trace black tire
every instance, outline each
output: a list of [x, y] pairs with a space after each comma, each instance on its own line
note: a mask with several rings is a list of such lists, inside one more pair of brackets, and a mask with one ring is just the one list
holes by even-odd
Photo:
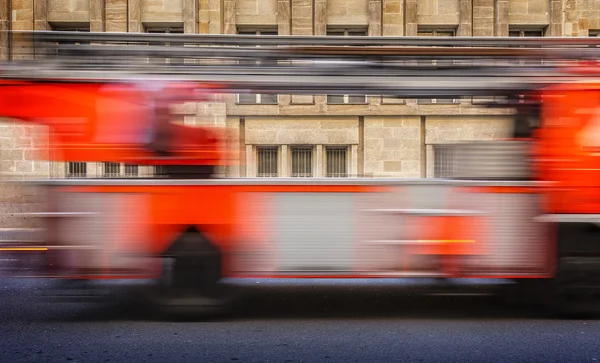
[[212, 243], [196, 230], [190, 229], [180, 236], [160, 258], [163, 263], [163, 275], [150, 287], [150, 298], [154, 309], [163, 315], [170, 317], [211, 318], [227, 313], [237, 300], [237, 289], [223, 281], [221, 268], [222, 254]]
[[596, 318], [600, 317], [600, 296], [598, 293], [598, 279], [600, 275], [598, 268], [600, 261], [598, 258], [565, 257], [558, 259], [557, 268], [557, 272], [555, 278], [549, 283], [546, 296], [547, 306], [560, 317], [569, 318]]

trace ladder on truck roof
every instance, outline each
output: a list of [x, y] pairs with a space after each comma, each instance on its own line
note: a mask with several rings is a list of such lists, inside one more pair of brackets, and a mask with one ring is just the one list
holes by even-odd
[[[513, 95], [557, 84], [600, 80], [600, 68], [584, 67], [587, 72], [576, 72], [582, 61], [594, 62], [600, 59], [600, 38], [556, 38], [406, 37], [272, 36], [112, 33], [42, 32], [14, 32], [15, 43], [24, 51], [20, 58], [31, 59], [6, 63], [0, 66], [0, 78], [36, 81], [85, 82], [112, 82], [162, 80], [213, 83], [224, 86], [226, 92], [237, 93], [332, 94], [364, 94], [406, 98], [450, 98]], [[179, 59], [179, 62], [165, 62], [166, 59]]]

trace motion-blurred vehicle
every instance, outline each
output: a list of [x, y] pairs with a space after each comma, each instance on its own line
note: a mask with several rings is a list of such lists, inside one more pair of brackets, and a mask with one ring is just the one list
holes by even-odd
[[230, 305], [237, 295], [223, 282], [225, 278], [411, 277], [513, 279], [524, 287], [523, 292], [535, 295], [557, 310], [570, 313], [597, 312], [600, 307], [600, 229], [600, 82], [582, 81], [556, 84], [536, 90], [514, 94], [514, 134], [511, 139], [457, 144], [452, 147], [455, 165], [449, 179], [395, 179], [329, 178], [325, 179], [213, 178], [214, 168], [234, 162], [235, 152], [226, 148], [223, 130], [184, 126], [174, 121], [168, 110], [172, 103], [201, 100], [201, 95], [217, 92], [232, 92], [228, 87], [190, 82], [166, 82], [158, 86], [133, 83], [35, 82], [4, 80], [0, 82], [0, 116], [48, 126], [51, 134], [48, 149], [51, 161], [105, 161], [167, 166], [164, 179], [93, 179], [51, 180], [36, 182], [47, 190], [45, 242], [37, 247], [44, 249], [46, 260], [38, 275], [69, 280], [150, 279], [154, 282], [146, 300], [166, 312], [215, 313]]

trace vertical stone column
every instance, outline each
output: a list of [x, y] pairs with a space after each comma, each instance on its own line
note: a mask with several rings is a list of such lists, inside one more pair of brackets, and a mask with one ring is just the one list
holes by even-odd
[[[562, 0], [550, 0], [550, 7], [549, 36], [563, 36], [563, 2]], [[571, 34], [565, 34], [564, 35], [568, 36]]]
[[183, 9], [184, 33], [188, 34], [198, 34], [198, 12], [196, 8], [198, 3], [198, 0], [183, 0]]
[[[278, 35], [291, 35], [291, 0], [278, 0], [277, 5], [277, 13]], [[316, 0], [321, 1], [323, 0]]]
[[315, 164], [314, 171], [315, 175], [314, 176], [318, 178], [321, 177], [325, 176], [324, 169], [324, 149], [323, 145], [317, 145], [316, 148]]
[[199, 0], [198, 14], [199, 28], [199, 34], [218, 34], [222, 33], [222, 16], [223, 8], [221, 0]]
[[308, 36], [313, 35], [313, 9], [311, 0], [291, 0], [291, 10], [292, 32], [293, 35], [299, 35]]
[[236, 10], [235, 0], [224, 0], [223, 19], [223, 34], [237, 34], [236, 25]]
[[[33, 0], [20, 0], [12, 2], [12, 9], [7, 9], [11, 12], [7, 15], [11, 17], [12, 31], [29, 30], [34, 30], [34, 17]], [[30, 47], [30, 45], [22, 43], [17, 44], [13, 43], [11, 51], [14, 60], [21, 60], [30, 58], [30, 49], [25, 49]]]
[[508, 18], [509, 10], [509, 0], [496, 0], [496, 4], [494, 24], [495, 31], [494, 34], [496, 36], [503, 36], [505, 37], [509, 35], [509, 22]]
[[323, 36], [327, 34], [327, 0], [315, 0], [314, 19], [314, 35]]
[[[382, 23], [382, 30], [381, 35], [386, 36], [404, 36], [404, 0], [383, 0], [383, 11], [381, 25]], [[381, 98], [381, 104], [402, 104], [406, 102], [402, 99], [386, 98]], [[364, 173], [363, 169], [359, 168], [359, 173]]]
[[105, 30], [104, 18], [105, 6], [105, 0], [89, 0], [90, 6], [90, 32], [104, 32]]
[[369, 0], [368, 7], [368, 36], [382, 36], [382, 0]]
[[418, 32], [418, 16], [417, 18], [418, 11], [417, 0], [406, 0], [405, 19], [405, 29], [404, 34], [407, 36], [417, 36]]
[[10, 10], [8, 7], [8, 1], [3, 1], [0, 5], [0, 61], [8, 60], [9, 56], [9, 36], [7, 32], [10, 27]]
[[[382, 36], [382, 0], [369, 0], [368, 5], [368, 36]], [[373, 105], [380, 105], [382, 102], [382, 98], [379, 96], [371, 96], [367, 95], [367, 102]]]
[[[279, 35], [291, 35], [291, 0], [277, 0], [277, 30]], [[278, 97], [278, 101], [280, 105], [285, 106], [289, 105], [291, 102], [291, 95], [280, 94]]]
[[[315, 0], [314, 7], [314, 17], [313, 21], [314, 25], [314, 36], [323, 36], [327, 35], [327, 0]], [[307, 103], [314, 103], [319, 105], [323, 109], [326, 107], [327, 97], [326, 95], [316, 95], [314, 96], [304, 96]]]
[[473, 16], [472, 19], [472, 36], [493, 36], [494, 34], [495, 21], [494, 12], [495, 14], [494, 0], [473, 0], [472, 11]]
[[382, 28], [382, 36], [404, 36], [404, 14], [403, 1], [399, 0], [383, 0]]
[[280, 171], [279, 176], [282, 177], [290, 177], [291, 175], [291, 166], [289, 162], [287, 161], [290, 159], [290, 155], [291, 151], [288, 145], [281, 145], [281, 154], [279, 162], [280, 167]]
[[471, 36], [473, 27], [472, 21], [473, 13], [472, 0], [460, 0], [459, 9], [459, 17], [458, 36], [465, 37]]
[[210, 19], [209, 0], [198, 0], [198, 22], [199, 20], [198, 29], [198, 34], [208, 34], [209, 32]]
[[256, 155], [254, 147], [251, 145], [246, 145], [246, 154], [245, 152], [246, 158], [245, 162], [246, 164], [246, 175], [243, 176], [250, 177], [255, 177], [256, 175], [256, 169], [255, 165]]
[[47, 0], [36, 0], [34, 3], [34, 30], [48, 30], [47, 11]]
[[143, 32], [143, 29], [141, 19], [141, 0], [128, 0], [128, 12], [127, 16], [128, 28], [128, 32], [139, 33]]
[[106, 21], [105, 26], [105, 32], [127, 32], [128, 23], [127, 4], [127, 0], [106, 0], [105, 5], [105, 17]]
[[[313, 4], [312, 0], [291, 0], [291, 31], [292, 35], [296, 35], [309, 36], [313, 35], [313, 28], [314, 24], [313, 13]], [[292, 95], [291, 100], [292, 104], [310, 104], [314, 103], [314, 97], [310, 95]]]
[[359, 175], [358, 164], [358, 145], [351, 145], [350, 149], [349, 168], [348, 174], [352, 177], [356, 177]]

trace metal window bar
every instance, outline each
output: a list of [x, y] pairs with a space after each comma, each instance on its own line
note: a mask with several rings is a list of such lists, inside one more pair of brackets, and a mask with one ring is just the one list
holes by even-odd
[[164, 167], [160, 165], [156, 165], [155, 167], [154, 165], [153, 171], [154, 177], [159, 178], [164, 177], [165, 169]]
[[326, 147], [326, 177], [348, 177], [347, 168], [347, 147]]
[[311, 147], [293, 147], [291, 151], [292, 163], [292, 170], [291, 177], [313, 177], [312, 166], [312, 155], [313, 155]]
[[109, 162], [105, 162], [103, 165], [103, 177], [108, 178], [115, 178], [120, 176], [120, 165], [119, 163]]
[[278, 147], [258, 147], [257, 150], [257, 177], [279, 177], [278, 168]]
[[67, 167], [67, 178], [83, 178], [87, 177], [87, 164], [84, 162], [68, 162]]
[[434, 157], [434, 178], [451, 178], [454, 174], [454, 156], [453, 152], [454, 148], [450, 145], [433, 145]]
[[130, 164], [124, 164], [124, 175], [122, 176], [129, 177], [138, 177], [139, 175], [139, 169], [138, 165]]

